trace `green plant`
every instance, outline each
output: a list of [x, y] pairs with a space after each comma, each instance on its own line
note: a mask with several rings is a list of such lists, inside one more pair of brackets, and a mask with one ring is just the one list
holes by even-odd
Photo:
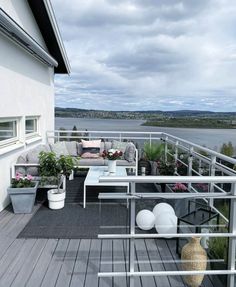
[[71, 156], [67, 156], [61, 155], [57, 161], [58, 165], [59, 170], [60, 168], [61, 173], [65, 175], [65, 176], [69, 176], [73, 170], [74, 166], [73, 160]]
[[157, 162], [157, 165], [160, 175], [174, 175], [175, 171], [176, 165], [174, 161], [167, 161], [161, 160]]
[[227, 156], [232, 157], [234, 154], [234, 148], [231, 141], [227, 142], [229, 143], [225, 143], [221, 146], [220, 150], [220, 154], [221, 153]]
[[57, 158], [55, 153], [53, 152], [46, 152], [42, 151], [39, 155], [39, 170], [41, 178], [41, 182], [43, 185], [52, 183], [54, 184], [56, 183], [58, 187], [58, 192], [60, 192], [60, 187], [63, 181], [63, 176], [61, 175], [67, 176], [72, 172], [74, 165], [73, 160], [71, 156], [66, 156], [62, 155], [58, 158]]
[[58, 163], [58, 161], [55, 153], [53, 152], [46, 152], [42, 151], [39, 155], [39, 170], [40, 176], [47, 177], [57, 177], [61, 170], [60, 166]]
[[145, 142], [144, 145], [144, 155], [147, 160], [154, 161], [163, 157], [164, 150], [164, 146], [163, 144], [153, 143]]
[[[209, 253], [215, 258], [218, 259], [224, 259], [225, 262], [227, 262], [228, 243], [228, 238], [224, 237], [218, 237], [214, 238], [211, 238], [208, 242]], [[224, 227], [219, 230], [219, 232], [227, 232]]]

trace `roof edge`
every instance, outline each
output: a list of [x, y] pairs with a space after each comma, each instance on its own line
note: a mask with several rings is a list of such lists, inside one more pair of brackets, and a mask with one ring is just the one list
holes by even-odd
[[65, 64], [67, 71], [68, 75], [69, 73], [70, 75], [71, 69], [67, 55], [62, 39], [57, 23], [55, 15], [50, 0], [43, 0], [43, 2], [44, 4], [49, 17], [50, 22], [54, 32], [56, 39], [58, 43], [59, 48]]

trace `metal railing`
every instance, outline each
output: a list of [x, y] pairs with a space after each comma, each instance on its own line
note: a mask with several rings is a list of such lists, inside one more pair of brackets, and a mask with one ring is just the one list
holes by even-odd
[[[235, 264], [236, 238], [236, 176], [206, 176], [202, 177], [196, 176], [186, 176], [182, 177], [178, 176], [140, 176], [110, 177], [100, 177], [100, 182], [129, 182], [131, 186], [129, 193], [101, 193], [99, 196], [100, 199], [112, 199], [129, 200], [129, 208], [130, 218], [129, 227], [130, 231], [129, 234], [107, 234], [99, 235], [100, 239], [129, 239], [129, 247], [128, 272], [102, 272], [98, 273], [98, 277], [110, 277], [125, 276], [129, 277], [129, 286], [134, 287], [134, 278], [138, 276], [172, 276], [177, 275], [181, 276], [202, 274], [207, 275], [228, 275], [227, 287], [233, 287], [235, 282], [235, 273], [236, 275]], [[208, 200], [215, 199], [226, 199], [230, 200], [229, 232], [219, 233], [214, 232], [214, 233], [209, 232], [201, 233], [183, 233], [159, 234], [135, 234], [135, 206], [137, 200], [154, 199], [169, 199], [167, 198], [178, 199], [194, 199], [192, 198], [199, 199], [199, 198]], [[150, 238], [155, 239], [166, 237], [170, 236], [177, 238], [204, 237], [210, 238], [215, 237], [225, 237], [229, 238], [228, 257], [228, 270], [202, 270], [194, 271], [190, 270], [176, 271], [150, 271], [146, 272], [140, 271], [135, 271], [135, 240], [143, 238], [144, 239]], [[136, 184], [143, 183], [175, 183], [179, 182], [190, 183], [197, 183], [201, 182], [206, 183], [231, 183], [232, 185], [231, 191], [227, 193], [210, 191], [206, 193], [145, 193], [136, 192]]]

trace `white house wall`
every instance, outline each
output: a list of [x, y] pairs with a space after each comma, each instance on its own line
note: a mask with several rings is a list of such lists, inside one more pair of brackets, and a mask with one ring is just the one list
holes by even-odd
[[[5, 36], [0, 33], [0, 100], [0, 118], [11, 117], [19, 117], [21, 120], [21, 133], [24, 128], [25, 116], [40, 116], [40, 129], [39, 131], [42, 139], [30, 144], [26, 144], [23, 132], [21, 135], [20, 142], [24, 144], [24, 146], [6, 153], [0, 151], [0, 210], [4, 209], [9, 202], [7, 194], [7, 188], [10, 183], [10, 170], [12, 163], [16, 162], [18, 155], [27, 149], [31, 149], [34, 145], [46, 142], [46, 130], [54, 130], [54, 73], [53, 68], [50, 68], [39, 61]], [[24, 1], [18, 0], [22, 4]], [[11, 2], [18, 2], [16, 1], [8, 1]]]
[[47, 50], [46, 45], [38, 27], [35, 20], [31, 10], [26, 0], [0, 0], [0, 7], [12, 18], [29, 34], [46, 50]]

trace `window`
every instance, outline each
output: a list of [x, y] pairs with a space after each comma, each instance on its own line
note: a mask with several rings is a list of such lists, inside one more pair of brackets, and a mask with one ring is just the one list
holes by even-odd
[[28, 117], [30, 118], [26, 118], [25, 123], [25, 131], [26, 137], [30, 137], [33, 136], [38, 135], [38, 117]]
[[18, 120], [16, 119], [0, 119], [0, 146], [16, 142], [18, 139]]

